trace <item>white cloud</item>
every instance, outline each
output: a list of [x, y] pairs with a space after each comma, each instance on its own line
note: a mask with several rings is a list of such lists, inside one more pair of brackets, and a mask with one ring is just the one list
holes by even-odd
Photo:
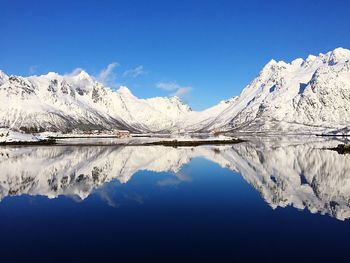
[[63, 74], [66, 76], [74, 76], [78, 74], [82, 71], [84, 71], [84, 69], [78, 67], [78, 68], [73, 69], [71, 72]]
[[126, 77], [130, 77], [134, 78], [139, 77], [137, 76], [147, 73], [144, 70], [144, 69], [143, 65], [139, 65], [141, 66], [137, 66], [136, 68], [124, 71], [123, 75], [121, 76]]
[[119, 66], [119, 63], [115, 62], [108, 64], [107, 67], [102, 70], [101, 71], [96, 77], [95, 75], [96, 80], [107, 86], [113, 86], [116, 79], [116, 74], [114, 71], [115, 68]]
[[37, 65], [33, 65], [29, 67], [29, 74], [35, 74], [37, 72], [38, 66]]
[[166, 178], [168, 179], [163, 179], [158, 181], [156, 184], [159, 186], [176, 186], [180, 184], [182, 182], [178, 180], [173, 178]]
[[169, 83], [161, 82], [156, 85], [158, 89], [159, 88], [164, 89], [164, 90], [171, 91], [181, 88], [181, 86], [173, 82]]
[[180, 87], [180, 88], [175, 91], [175, 92], [170, 95], [172, 96], [183, 97], [191, 92], [192, 88], [193, 87]]
[[114, 197], [111, 197], [109, 192], [111, 191], [107, 188], [107, 190], [104, 190], [104, 189], [98, 192], [98, 193], [103, 201], [107, 201], [106, 202], [110, 207], [117, 208], [120, 206], [113, 198]]
[[172, 93], [169, 95], [173, 96], [184, 97], [189, 94], [192, 90], [192, 87], [190, 86], [182, 86], [174, 82], [168, 82], [170, 83], [163, 82], [161, 82], [157, 84], [156, 87], [167, 91], [171, 91]]

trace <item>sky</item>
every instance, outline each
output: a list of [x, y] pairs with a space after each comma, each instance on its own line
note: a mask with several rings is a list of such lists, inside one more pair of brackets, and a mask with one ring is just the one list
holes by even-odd
[[238, 95], [244, 87], [252, 81], [267, 62], [272, 59], [289, 62], [298, 57], [306, 58], [308, 54], [324, 53], [339, 47], [350, 48], [350, 0], [267, 1], [249, 0], [241, 1], [221, 1], [161, 0], [69, 1], [34, 1], [0, 0], [0, 69], [9, 74], [28, 76], [45, 74], [51, 71], [66, 74], [82, 68], [100, 81], [115, 89], [120, 85], [126, 85], [137, 97], [144, 98], [159, 96], [179, 96], [195, 110], [200, 110], [214, 105], [220, 101]]

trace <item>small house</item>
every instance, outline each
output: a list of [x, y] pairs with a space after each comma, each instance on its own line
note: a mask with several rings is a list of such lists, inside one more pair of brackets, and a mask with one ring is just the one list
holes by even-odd
[[130, 132], [127, 130], [113, 130], [113, 134], [117, 136], [119, 138], [126, 138], [130, 137]]

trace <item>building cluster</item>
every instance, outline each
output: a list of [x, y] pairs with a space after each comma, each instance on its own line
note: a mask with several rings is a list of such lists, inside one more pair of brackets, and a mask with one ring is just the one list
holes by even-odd
[[118, 137], [119, 138], [126, 138], [130, 137], [130, 132], [126, 130], [122, 130], [115, 129], [111, 130], [92, 130], [84, 131], [84, 134], [89, 135], [97, 135], [101, 136], [106, 135], [113, 135]]

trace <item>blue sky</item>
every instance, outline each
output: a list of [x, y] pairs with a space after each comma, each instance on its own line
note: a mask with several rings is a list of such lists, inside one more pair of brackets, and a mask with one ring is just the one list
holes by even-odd
[[0, 68], [7, 73], [23, 75], [42, 74], [53, 71], [63, 74], [81, 68], [113, 86], [125, 83], [137, 97], [163, 96], [178, 94], [195, 109], [201, 109], [215, 104], [219, 101], [238, 94], [258, 73], [264, 65], [271, 59], [290, 61], [296, 58], [328, 51], [338, 47], [350, 48], [350, 1], [343, 0], [321, 1], [298, 1], [226, 1], [214, 0], [210, 1], [168, 0], [79, 1], [30, 1], [0, 0], [1, 15], [0, 20], [1, 29], [0, 38]]

